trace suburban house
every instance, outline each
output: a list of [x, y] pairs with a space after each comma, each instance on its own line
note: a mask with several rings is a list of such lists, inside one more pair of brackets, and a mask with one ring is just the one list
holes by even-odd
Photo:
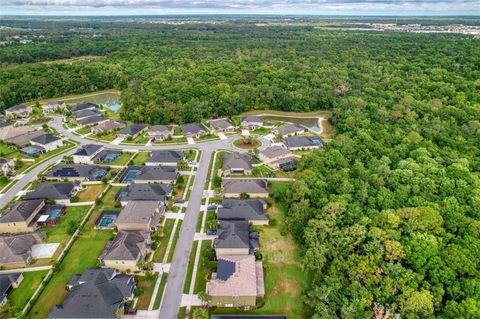
[[20, 271], [16, 273], [12, 273], [0, 274], [0, 307], [4, 306], [6, 304], [8, 295], [10, 294], [13, 289], [18, 288], [23, 279], [23, 275]]
[[102, 267], [113, 268], [122, 272], [131, 272], [140, 270], [137, 265], [139, 261], [144, 259], [149, 250], [151, 242], [149, 231], [119, 231], [113, 240], [108, 243], [104, 249], [99, 259], [101, 263]]
[[32, 246], [41, 242], [45, 238], [45, 234], [41, 232], [34, 232], [36, 233], [17, 234], [4, 236], [0, 236], [0, 267], [13, 268], [25, 267], [30, 261], [32, 257]]
[[37, 199], [35, 200], [20, 200], [14, 202], [7, 207], [0, 217], [0, 233], [5, 234], [9, 234], [33, 232], [37, 230], [37, 226], [35, 218], [42, 209], [45, 204], [43, 199]]
[[119, 231], [125, 230], [154, 231], [158, 227], [159, 221], [165, 212], [165, 208], [160, 201], [129, 201], [128, 203], [120, 213], [116, 221], [116, 226]]
[[191, 123], [189, 124], [185, 124], [181, 125], [181, 128], [184, 133], [187, 137], [191, 137], [198, 138], [209, 134], [209, 130], [206, 128], [204, 124], [200, 123]]
[[145, 129], [146, 131], [147, 126], [142, 124], [134, 124], [129, 126], [128, 126], [117, 133], [117, 137], [125, 138], [130, 137], [133, 139], [134, 139], [140, 135]]
[[221, 205], [217, 209], [217, 216], [218, 220], [244, 220], [253, 225], [268, 225], [269, 221], [269, 217], [265, 213], [266, 203], [264, 200], [256, 199], [224, 199]]
[[101, 134], [110, 132], [125, 127], [125, 124], [120, 122], [116, 122], [109, 120], [101, 123], [97, 125], [92, 127], [91, 131], [95, 134]]
[[144, 166], [139, 169], [138, 173], [133, 180], [134, 183], [156, 183], [175, 184], [178, 174], [176, 167], [168, 166]]
[[147, 136], [154, 141], [162, 141], [167, 140], [172, 138], [174, 134], [174, 127], [171, 125], [156, 125], [150, 127], [147, 132]]
[[223, 174], [227, 175], [232, 174], [239, 174], [252, 175], [252, 156], [247, 153], [243, 153], [235, 152], [233, 153], [228, 153], [223, 155], [223, 163], [222, 168]]
[[25, 199], [43, 199], [54, 200], [58, 204], [66, 204], [70, 203], [70, 199], [77, 194], [81, 187], [79, 182], [60, 182], [56, 183], [45, 183], [39, 184], [35, 191], [26, 192]]
[[268, 190], [268, 184], [267, 180], [261, 179], [224, 179], [222, 182], [222, 186], [225, 198], [239, 198], [242, 194], [246, 194], [251, 197], [258, 198], [268, 198], [269, 195]]
[[0, 140], [4, 141], [8, 141], [8, 140], [18, 136], [26, 134], [26, 133], [35, 131], [35, 129], [31, 126], [18, 126], [16, 127], [11, 124], [5, 123], [0, 123]]
[[128, 202], [133, 201], [140, 201], [144, 200], [149, 201], [158, 201], [165, 205], [168, 197], [172, 194], [172, 186], [168, 184], [132, 184], [125, 188], [121, 189], [116, 196], [116, 198], [121, 204], [123, 206], [127, 205]]
[[278, 137], [279, 136], [286, 137], [301, 134], [307, 133], [308, 131], [309, 130], [305, 127], [299, 124], [287, 124], [276, 128], [271, 131], [274, 135]]
[[52, 101], [44, 103], [41, 105], [43, 112], [43, 114], [46, 115], [53, 113], [57, 111], [65, 110], [66, 108], [66, 103], [62, 101]]
[[48, 134], [44, 134], [32, 139], [30, 142], [33, 146], [34, 145], [44, 148], [46, 152], [48, 152], [63, 146], [63, 140], [60, 138], [51, 134], [47, 133]]
[[206, 291], [210, 298], [208, 305], [212, 307], [252, 307], [256, 305], [256, 298], [265, 296], [263, 267], [261, 261], [256, 261], [254, 255], [239, 255], [231, 256], [227, 255], [218, 257], [217, 272], [212, 274], [212, 278], [207, 284]]
[[9, 144], [14, 145], [18, 147], [23, 147], [31, 143], [31, 140], [36, 138], [45, 134], [45, 132], [40, 130], [36, 130], [38, 131], [29, 131], [23, 134], [15, 136], [5, 140], [6, 143]]
[[247, 221], [241, 220], [219, 220], [219, 226], [217, 230], [217, 237], [214, 241], [213, 245], [217, 256], [226, 255], [244, 255], [253, 254], [259, 247], [259, 233], [252, 231], [252, 227]]
[[145, 166], [172, 166], [177, 167], [178, 162], [185, 159], [185, 155], [183, 151], [167, 150], [156, 151], [152, 152], [149, 158], [145, 162]]
[[279, 145], [274, 145], [276, 146], [271, 146], [265, 149], [257, 154], [258, 157], [264, 164], [273, 169], [277, 169], [289, 163], [295, 163], [298, 161], [289, 150], [284, 147]]
[[89, 109], [85, 109], [87, 110], [82, 110], [73, 112], [72, 116], [74, 117], [77, 122], [82, 119], [92, 116], [100, 115], [100, 113], [95, 109], [91, 110]]
[[121, 156], [123, 152], [119, 150], [108, 149], [104, 149], [98, 153], [93, 157], [92, 161], [95, 163], [110, 163], [114, 162], [117, 158]]
[[0, 158], [0, 175], [6, 176], [7, 175], [11, 172], [14, 172], [15, 168], [15, 159], [13, 158]]
[[32, 112], [32, 106], [28, 106], [20, 104], [21, 105], [16, 105], [9, 108], [5, 109], [5, 114], [7, 118], [28, 118]]
[[63, 303], [63, 304], [54, 306], [47, 318], [55, 319], [78, 318], [91, 318], [114, 319], [118, 318], [118, 313], [122, 312], [126, 302], [134, 298], [134, 290], [137, 286], [133, 275], [119, 274], [114, 269], [108, 268], [90, 268], [85, 270], [83, 274], [74, 275], [67, 285], [68, 290], [68, 294]]
[[246, 116], [242, 118], [241, 123], [242, 128], [252, 130], [260, 128], [263, 126], [263, 119], [260, 117], [252, 115], [248, 116]]
[[106, 166], [90, 165], [57, 165], [52, 167], [52, 169], [44, 176], [48, 180], [63, 180], [84, 182], [87, 181], [97, 181], [107, 174], [110, 168]]
[[223, 133], [236, 131], [235, 130], [235, 126], [230, 120], [225, 118], [220, 118], [222, 119], [214, 119], [209, 121], [209, 123], [212, 128], [216, 133], [223, 132]]
[[78, 124], [84, 126], [90, 126], [102, 123], [103, 122], [108, 121], [108, 119], [102, 115], [94, 115], [77, 121]]
[[27, 146], [20, 149], [20, 153], [27, 156], [32, 157], [37, 157], [44, 153], [45, 153], [45, 149], [43, 147], [35, 145], [29, 145], [31, 146]]
[[73, 162], [77, 164], [93, 164], [94, 158], [97, 154], [104, 150], [104, 146], [96, 144], [85, 144], [80, 147], [72, 156], [73, 158]]
[[72, 113], [84, 110], [94, 110], [98, 109], [98, 106], [96, 104], [90, 103], [78, 103], [70, 108], [70, 110]]
[[324, 146], [323, 142], [321, 138], [317, 136], [294, 136], [290, 137], [283, 138], [283, 142], [288, 149], [292, 151], [295, 150], [299, 150], [316, 149], [321, 148]]

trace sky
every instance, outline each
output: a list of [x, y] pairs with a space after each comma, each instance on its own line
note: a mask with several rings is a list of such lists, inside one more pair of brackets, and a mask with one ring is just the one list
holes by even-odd
[[405, 16], [480, 15], [480, 0], [190, 0], [55, 0], [0, 0], [0, 15], [130, 15], [158, 15], [181, 14], [254, 14], [343, 15], [394, 15]]

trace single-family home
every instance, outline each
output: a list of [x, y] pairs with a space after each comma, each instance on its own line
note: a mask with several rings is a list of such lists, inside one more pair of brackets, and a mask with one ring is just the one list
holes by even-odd
[[118, 150], [108, 149], [104, 149], [98, 153], [93, 157], [92, 161], [96, 163], [111, 163], [115, 161], [116, 159], [122, 155], [122, 151]]
[[223, 133], [236, 131], [235, 130], [235, 126], [229, 119], [225, 118], [222, 118], [218, 119], [214, 119], [209, 121], [209, 123], [212, 128], [216, 133], [223, 132]]
[[124, 230], [153, 231], [157, 228], [160, 220], [165, 212], [165, 208], [160, 201], [129, 201], [120, 213], [116, 221], [116, 226], [119, 231]]
[[44, 115], [47, 115], [53, 113], [57, 111], [61, 111], [66, 109], [66, 103], [62, 101], [51, 101], [49, 102], [43, 103], [41, 106]]
[[102, 267], [112, 268], [122, 272], [131, 272], [140, 270], [138, 267], [138, 262], [144, 259], [150, 248], [151, 240], [149, 231], [119, 231], [113, 240], [106, 245], [99, 259], [101, 263]]
[[15, 273], [10, 273], [0, 274], [0, 307], [4, 306], [7, 302], [7, 298], [13, 289], [18, 288], [18, 287], [23, 280], [23, 275], [20, 271]]
[[133, 179], [133, 183], [159, 183], [174, 184], [178, 176], [178, 172], [176, 167], [170, 166], [141, 166], [137, 174]]
[[45, 234], [41, 232], [37, 232], [33, 233], [19, 234], [14, 234], [10, 235], [0, 236], [0, 267], [13, 268], [25, 267], [29, 263], [32, 258], [32, 246], [41, 242], [45, 238]]
[[19, 104], [6, 109], [5, 110], [5, 114], [7, 118], [28, 118], [32, 112], [32, 106], [28, 106], [20, 104]]
[[242, 194], [246, 194], [254, 198], [268, 198], [269, 195], [268, 190], [268, 184], [267, 180], [261, 179], [226, 179], [224, 178], [222, 182], [222, 186], [225, 198], [240, 198]]
[[297, 160], [289, 150], [284, 147], [280, 145], [275, 145], [266, 148], [258, 153], [258, 157], [264, 164], [273, 169], [277, 169], [289, 163], [296, 164]]
[[259, 247], [259, 234], [253, 231], [251, 226], [248, 221], [242, 220], [219, 220], [219, 225], [217, 231], [217, 237], [214, 241], [213, 245], [217, 256], [224, 255], [242, 255], [253, 254]]
[[250, 154], [246, 153], [232, 152], [234, 153], [228, 153], [223, 155], [223, 162], [222, 168], [223, 174], [227, 175], [232, 174], [239, 174], [252, 175], [252, 157]]
[[246, 116], [241, 119], [241, 124], [242, 128], [246, 129], [253, 130], [260, 128], [263, 126], [263, 119], [260, 117], [253, 115], [248, 115], [250, 116]]
[[261, 261], [256, 261], [253, 255], [228, 255], [218, 257], [217, 272], [212, 274], [211, 280], [207, 283], [206, 292], [210, 297], [208, 305], [212, 307], [252, 307], [256, 305], [257, 297], [262, 297], [265, 295], [263, 267]]
[[77, 164], [93, 164], [94, 158], [99, 153], [104, 150], [104, 146], [97, 144], [86, 144], [78, 148], [76, 152], [72, 155], [73, 159], [73, 162]]
[[75, 119], [76, 122], [79, 122], [77, 121], [93, 116], [97, 116], [101, 114], [96, 109], [90, 110], [92, 109], [87, 109], [85, 110], [81, 110], [73, 112], [72, 115]]
[[18, 147], [23, 147], [30, 144], [32, 140], [36, 138], [45, 134], [45, 132], [40, 130], [35, 130], [37, 131], [29, 131], [23, 134], [15, 136], [5, 140], [5, 143], [17, 146]]
[[100, 124], [103, 122], [108, 121], [108, 119], [102, 115], [95, 115], [86, 118], [80, 119], [82, 120], [77, 121], [78, 124], [84, 126], [90, 126], [98, 124]]
[[109, 172], [109, 167], [105, 166], [91, 165], [55, 165], [51, 169], [44, 177], [48, 180], [58, 180], [77, 181], [81, 182], [90, 181], [98, 181]]
[[108, 120], [92, 127], [91, 131], [95, 134], [101, 134], [110, 132], [125, 127], [125, 124], [121, 122], [117, 122], [109, 120]]
[[146, 131], [147, 126], [142, 124], [134, 124], [128, 126], [121, 130], [117, 133], [117, 137], [121, 138], [125, 138], [130, 137], [134, 139], [140, 135], [145, 129]]
[[299, 150], [316, 149], [321, 148], [324, 146], [323, 141], [320, 137], [316, 136], [294, 136], [290, 137], [283, 138], [283, 142], [288, 149], [292, 151], [295, 150]]
[[172, 186], [169, 184], [132, 184], [127, 187], [122, 189], [117, 193], [116, 198], [121, 204], [123, 206], [127, 205], [128, 202], [133, 201], [140, 201], [144, 200], [149, 201], [157, 201], [164, 205], [166, 204], [167, 198], [169, 196], [172, 194]]
[[27, 156], [32, 157], [37, 157], [44, 153], [45, 153], [45, 149], [43, 147], [36, 145], [30, 145], [20, 149], [20, 153]]
[[31, 132], [35, 131], [35, 128], [31, 126], [18, 126], [16, 127], [11, 124], [7, 123], [0, 122], [0, 140], [5, 142], [17, 136], [23, 135], [29, 132]]
[[190, 137], [198, 138], [209, 134], [209, 130], [206, 128], [204, 124], [200, 123], [188, 123], [190, 124], [185, 124], [181, 125], [181, 128], [185, 135], [185, 136]]
[[0, 158], [0, 175], [5, 176], [9, 174], [10, 173], [15, 171], [15, 159], [11, 158]]
[[63, 146], [63, 140], [59, 137], [53, 135], [49, 133], [47, 133], [34, 138], [29, 142], [33, 145], [39, 146], [44, 148], [46, 152], [48, 152]]
[[55, 183], [42, 183], [37, 186], [36, 190], [27, 192], [24, 197], [27, 199], [41, 199], [54, 200], [58, 204], [66, 204], [70, 203], [70, 199], [77, 194], [81, 187], [80, 182], [59, 182]]
[[174, 134], [174, 127], [171, 125], [155, 125], [148, 128], [147, 135], [151, 140], [156, 141], [162, 141], [167, 140], [172, 138]]
[[224, 199], [221, 205], [217, 209], [217, 216], [218, 220], [244, 220], [253, 225], [268, 225], [269, 221], [269, 217], [265, 212], [266, 205], [267, 205], [265, 201], [260, 199]]
[[178, 162], [179, 162], [185, 159], [185, 155], [183, 151], [167, 150], [156, 151], [152, 152], [149, 158], [145, 162], [146, 166], [177, 166]]
[[275, 136], [280, 137], [286, 137], [300, 134], [304, 134], [308, 132], [308, 129], [302, 125], [298, 124], [287, 124], [276, 128], [271, 131]]
[[78, 103], [70, 108], [71, 113], [76, 112], [83, 110], [96, 110], [98, 109], [98, 105], [91, 103]]
[[64, 300], [63, 304], [54, 306], [47, 318], [51, 319], [84, 318], [88, 318], [117, 319], [119, 314], [122, 313], [127, 301], [133, 300], [136, 283], [133, 275], [119, 274], [115, 269], [109, 268], [90, 268], [85, 270], [83, 274], [74, 275], [67, 285], [68, 293]]
[[0, 216], [0, 234], [9, 234], [33, 232], [37, 230], [37, 226], [35, 218], [45, 205], [44, 199], [35, 199], [33, 200], [22, 200], [16, 201], [9, 205]]

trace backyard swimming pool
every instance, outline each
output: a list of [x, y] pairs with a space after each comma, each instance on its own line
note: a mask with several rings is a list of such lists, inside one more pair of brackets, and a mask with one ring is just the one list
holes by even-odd
[[53, 211], [52, 212], [49, 216], [47, 220], [48, 221], [53, 220], [57, 218], [61, 215], [62, 211], [61, 209], [57, 209]]
[[129, 183], [133, 181], [139, 172], [138, 170], [128, 170], [124, 175], [122, 179], [122, 182], [125, 183]]

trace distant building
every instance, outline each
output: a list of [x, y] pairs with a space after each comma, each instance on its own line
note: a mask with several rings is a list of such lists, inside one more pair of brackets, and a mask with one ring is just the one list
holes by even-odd
[[39, 146], [45, 149], [46, 152], [48, 152], [63, 146], [63, 140], [60, 138], [51, 134], [47, 133], [31, 139], [30, 143], [33, 145]]
[[0, 217], [0, 234], [11, 234], [33, 232], [37, 230], [37, 226], [35, 218], [42, 209], [45, 204], [43, 199], [38, 199], [34, 200], [22, 200], [14, 202], [7, 207]]
[[114, 269], [108, 268], [88, 268], [83, 274], [74, 275], [67, 286], [69, 292], [62, 305], [55, 305], [47, 318], [53, 319], [82, 318], [89, 318], [116, 319], [120, 309], [124, 308], [126, 302], [134, 299], [134, 290], [136, 286], [134, 276], [131, 275], [119, 274]]
[[34, 131], [29, 131], [23, 134], [15, 136], [5, 140], [5, 143], [17, 146], [18, 147], [23, 147], [31, 143], [32, 140], [43, 135], [45, 135], [45, 132], [38, 130]]
[[104, 150], [104, 146], [97, 144], [86, 144], [77, 149], [77, 150], [73, 155], [73, 162], [77, 164], [93, 164], [93, 160], [95, 156]]
[[46, 115], [53, 113], [57, 111], [62, 111], [66, 109], [66, 103], [62, 101], [52, 101], [44, 103], [40, 106], [42, 107], [43, 114]]
[[109, 120], [108, 120], [92, 127], [91, 131], [95, 134], [101, 134], [110, 132], [125, 127], [125, 124], [120, 122], [116, 122]]
[[5, 114], [7, 118], [28, 118], [32, 112], [32, 106], [28, 106], [20, 104], [21, 105], [16, 105], [9, 108], [5, 109]]
[[283, 142], [288, 149], [292, 151], [295, 150], [301, 150], [316, 149], [321, 148], [324, 146], [323, 142], [321, 138], [317, 136], [295, 136], [291, 137], [287, 137], [283, 139]]
[[251, 197], [256, 198], [268, 198], [269, 195], [268, 190], [268, 184], [266, 180], [262, 179], [236, 179], [224, 179], [222, 183], [222, 187], [226, 198], [239, 198], [243, 193], [247, 194]]
[[282, 146], [276, 145], [267, 148], [259, 152], [257, 156], [264, 164], [273, 169], [277, 169], [286, 163], [292, 162], [292, 163], [298, 160], [293, 156], [292, 152]]
[[171, 125], [156, 125], [150, 127], [147, 132], [147, 136], [154, 141], [162, 141], [167, 140], [173, 137], [174, 131], [174, 127]]
[[241, 123], [242, 128], [246, 129], [253, 130], [260, 128], [263, 126], [263, 119], [260, 117], [252, 115], [248, 116], [246, 116], [242, 118]]
[[222, 169], [223, 173], [227, 175], [232, 174], [239, 174], [252, 175], [252, 156], [247, 153], [243, 153], [236, 152], [224, 154], [223, 158]]
[[134, 124], [129, 126], [128, 126], [117, 133], [117, 137], [122, 138], [132, 137], [134, 139], [139, 136], [142, 132], [146, 130], [147, 126], [146, 125]]
[[223, 132], [223, 133], [236, 131], [235, 130], [235, 126], [230, 120], [225, 118], [220, 118], [222, 119], [214, 119], [209, 121], [209, 123], [213, 130], [218, 133], [219, 132]]
[[300, 134], [304, 134], [308, 132], [307, 128], [299, 124], [287, 124], [282, 126], [281, 126], [272, 130], [272, 132], [275, 136], [279, 136], [286, 137], [295, 135]]
[[85, 109], [87, 110], [82, 110], [74, 112], [73, 112], [72, 116], [74, 117], [77, 122], [81, 120], [92, 116], [97, 116], [101, 114], [96, 110], [98, 109]]
[[239, 255], [231, 256], [227, 255], [218, 257], [217, 272], [212, 274], [212, 279], [207, 283], [206, 292], [210, 297], [208, 304], [211, 307], [252, 307], [256, 305], [257, 297], [263, 297], [265, 294], [263, 269], [261, 261], [256, 261], [254, 255]]
[[5, 123], [0, 123], [0, 140], [8, 143], [8, 139], [9, 140], [18, 136], [24, 135], [24, 134], [35, 131], [35, 130], [36, 129], [31, 126], [18, 126], [16, 127], [11, 124]]
[[84, 126], [90, 126], [103, 123], [104, 122], [108, 121], [108, 119], [102, 115], [92, 115], [94, 116], [90, 116], [77, 121], [78, 124]]
[[198, 138], [209, 134], [209, 130], [206, 128], [204, 124], [200, 123], [191, 123], [189, 124], [185, 124], [181, 125], [181, 128], [184, 133], [187, 137], [191, 137]]
[[78, 103], [70, 108], [71, 113], [76, 112], [83, 110], [96, 110], [98, 109], [98, 105], [91, 103]]

